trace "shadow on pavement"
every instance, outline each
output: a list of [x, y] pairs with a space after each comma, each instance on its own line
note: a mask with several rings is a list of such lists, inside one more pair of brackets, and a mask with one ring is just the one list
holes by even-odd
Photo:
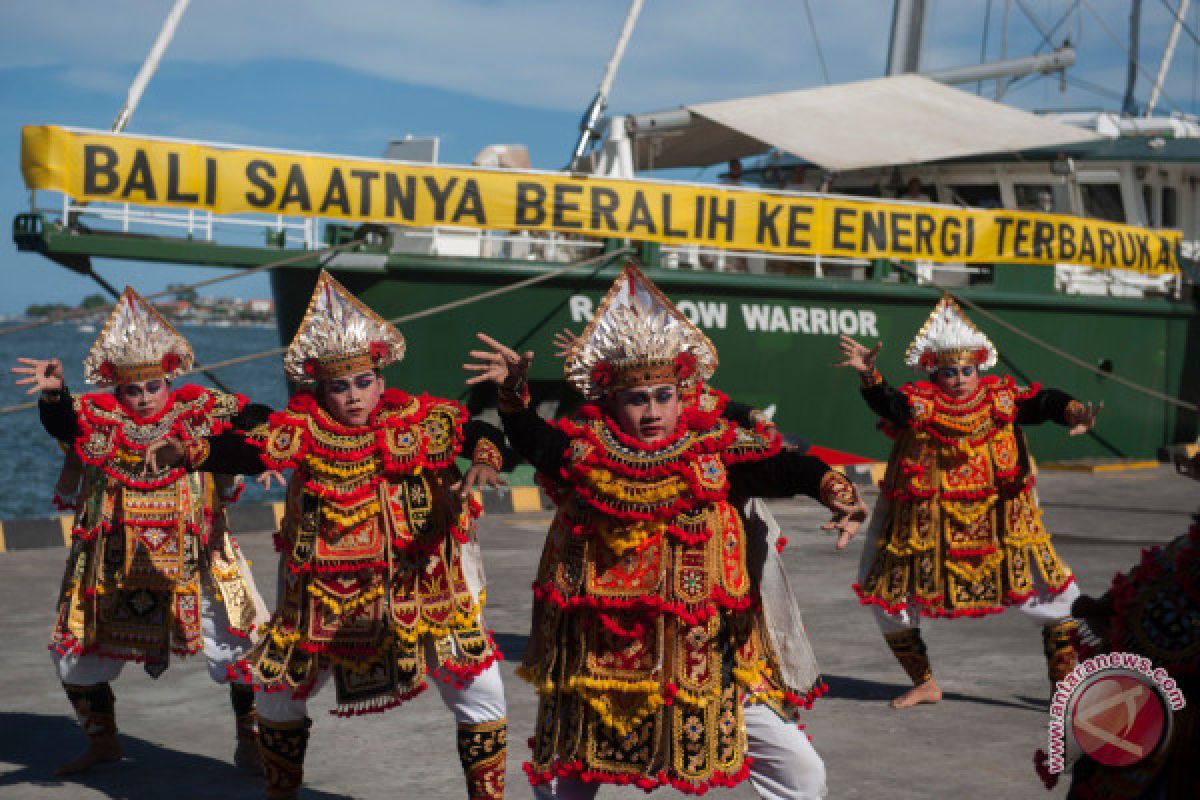
[[[72, 786], [86, 787], [116, 800], [156, 800], [162, 798], [218, 798], [225, 800], [262, 798], [262, 776], [237, 769], [231, 762], [179, 751], [122, 733], [120, 739], [126, 758], [120, 763], [100, 766], [82, 775], [59, 777], [54, 774], [56, 767], [84, 749], [84, 737], [74, 720], [64, 716], [23, 713], [0, 713], [0, 759], [17, 768], [0, 775], [0, 796], [19, 786], [62, 787], [67, 790]], [[348, 796], [305, 787], [305, 800], [351, 800]], [[187, 731], [181, 726], [181, 739]]]
[[492, 637], [494, 641], [504, 655], [504, 659], [509, 662], [520, 662], [524, 655], [528, 642], [529, 637], [524, 634], [516, 634], [495, 632]]
[[[837, 697], [869, 702], [886, 702], [910, 688], [910, 684], [887, 683], [846, 676], [832, 675], [822, 675], [823, 679], [829, 687], [828, 697]], [[1044, 711], [1048, 708], [1048, 700], [1021, 696], [1011, 700], [972, 695], [943, 689], [943, 701], [966, 702], [990, 706], [998, 706], [1023, 710]]]

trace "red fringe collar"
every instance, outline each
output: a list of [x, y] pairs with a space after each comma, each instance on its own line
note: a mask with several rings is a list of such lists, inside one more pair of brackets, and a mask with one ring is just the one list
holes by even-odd
[[[991, 408], [993, 418], [1001, 422], [1010, 422], [1015, 419], [1017, 411], [1016, 403], [1036, 396], [1043, 388], [1037, 382], [1024, 389], [1019, 388], [1011, 375], [997, 376], [984, 376], [980, 378], [979, 386], [974, 396], [962, 401], [955, 400], [940, 389], [937, 385], [927, 381], [915, 381], [904, 385], [899, 389], [907, 398], [911, 407], [917, 398], [933, 403], [935, 413], [956, 416], [975, 413], [987, 405]], [[1001, 409], [996, 395], [1009, 394], [1013, 401], [1009, 409]]]
[[[930, 599], [916, 597], [891, 604], [879, 598], [866, 594], [861, 585], [856, 582], [851, 587], [858, 597], [861, 605], [876, 606], [889, 615], [895, 615], [910, 609], [914, 610], [922, 616], [930, 618], [980, 618], [1002, 613], [1009, 607], [1022, 604], [1034, 595], [1033, 591], [1022, 594], [1007, 592], [1002, 604], [980, 608], [960, 609], [946, 609], [940, 606], [944, 598], [940, 596]], [[1056, 596], [1064, 591], [1076, 581], [1072, 574], [1060, 585], [1047, 587], [1048, 594]]]
[[[165, 406], [159, 413], [149, 417], [140, 417], [125, 407], [110, 393], [88, 393], [79, 398], [77, 419], [78, 435], [72, 447], [83, 463], [101, 468], [107, 475], [123, 485], [142, 490], [157, 489], [172, 484], [187, 473], [182, 467], [176, 468], [155, 479], [143, 481], [113, 467], [113, 455], [118, 448], [137, 453], [144, 452], [148, 445], [137, 442], [130, 434], [132, 429], [170, 422], [165, 435], [183, 442], [192, 440], [196, 430], [215, 436], [230, 427], [228, 421], [213, 415], [218, 396], [208, 389], [192, 384], [186, 384], [172, 391]], [[97, 439], [107, 441], [107, 449], [101, 452], [91, 446]], [[241, 395], [234, 395], [239, 412], [246, 404], [248, 399]]]
[[[268, 443], [256, 443], [264, 449], [262, 460], [269, 468], [278, 470], [298, 468], [309, 454], [331, 461], [356, 462], [375, 456], [379, 457], [386, 474], [408, 473], [418, 468], [442, 469], [453, 460], [461, 448], [463, 427], [468, 417], [467, 409], [454, 401], [437, 398], [424, 394], [414, 397], [398, 389], [385, 389], [366, 426], [343, 426], [320, 406], [315, 394], [309, 390], [298, 391], [284, 411], [274, 413], [269, 417], [270, 437], [286, 429], [300, 439], [300, 444], [288, 458], [276, 459], [270, 456]], [[419, 428], [436, 406], [449, 407], [455, 415], [452, 452], [436, 456], [420, 449], [414, 459], [402, 462], [393, 458], [388, 442], [388, 431]], [[322, 446], [312, 434], [313, 427], [331, 435], [361, 440], [361, 446], [345, 450], [332, 450]], [[346, 496], [329, 486], [321, 489], [344, 502], [360, 498], [374, 491], [377, 481]]]

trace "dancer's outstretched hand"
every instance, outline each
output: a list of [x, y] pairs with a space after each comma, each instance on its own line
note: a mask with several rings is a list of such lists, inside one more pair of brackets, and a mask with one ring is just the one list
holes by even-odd
[[1103, 408], [1103, 400], [1099, 403], [1094, 405], [1090, 402], [1083, 404], [1081, 409], [1072, 415], [1069, 421], [1070, 427], [1067, 433], [1071, 436], [1081, 435], [1088, 432], [1094, 428], [1097, 416]]
[[553, 335], [553, 342], [555, 346], [555, 350], [554, 355], [560, 359], [566, 359], [570, 352], [577, 342], [579, 337], [568, 328], [564, 328]]
[[272, 481], [277, 481], [280, 488], [286, 487], [286, 479], [280, 471], [274, 470], [269, 470], [257, 476], [254, 480], [265, 490], [270, 490], [272, 485]]
[[147, 447], [144, 458], [143, 475], [150, 476], [179, 465], [183, 462], [184, 454], [183, 444], [177, 439], [169, 437], [154, 442]]
[[832, 532], [836, 530], [839, 534], [836, 544], [836, 549], [841, 550], [845, 549], [868, 516], [868, 509], [861, 499], [856, 499], [854, 503], [842, 503], [835, 500], [831, 502], [830, 507], [833, 512], [833, 516], [830, 522], [822, 525], [822, 529]]
[[53, 392], [62, 391], [64, 384], [64, 375], [61, 361], [57, 358], [41, 360], [19, 357], [17, 361], [18, 365], [11, 368], [12, 373], [19, 376], [24, 376], [15, 381], [17, 385], [30, 387], [26, 392], [27, 396], [41, 392]]
[[464, 369], [478, 374], [465, 380], [467, 385], [474, 385], [490, 381], [500, 387], [515, 389], [524, 383], [534, 355], [531, 350], [520, 354], [483, 333], [477, 333], [476, 337], [489, 349], [485, 350], [471, 350], [468, 355], [476, 361], [462, 365]]
[[471, 466], [459, 481], [451, 485], [451, 489], [464, 501], [474, 489], [486, 486], [498, 489], [508, 485], [507, 481], [492, 465], [475, 463]]
[[883, 342], [877, 342], [873, 348], [868, 348], [843, 333], [839, 340], [838, 347], [843, 359], [841, 362], [834, 362], [833, 367], [849, 367], [862, 374], [870, 373], [874, 369], [877, 356], [883, 346]]

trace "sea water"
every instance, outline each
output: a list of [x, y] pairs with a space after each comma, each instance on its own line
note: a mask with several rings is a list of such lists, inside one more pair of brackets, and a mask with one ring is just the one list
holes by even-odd
[[[0, 520], [51, 515], [55, 513], [50, 500], [64, 456], [56, 441], [43, 430], [36, 409], [0, 415]], [[78, 323], [57, 323], [7, 335], [3, 334], [4, 325], [0, 323], [0, 405], [7, 406], [31, 400], [15, 382], [17, 377], [9, 371], [18, 357], [43, 358], [57, 357], [62, 360], [68, 386], [75, 395], [95, 388], [83, 383], [82, 362], [97, 335], [96, 330], [81, 330]], [[279, 337], [274, 327], [216, 327], [183, 325], [179, 330], [189, 340], [201, 365], [279, 347]], [[254, 401], [279, 409], [286, 403], [287, 392], [279, 355], [220, 370], [216, 375], [228, 387]], [[248, 478], [242, 502], [264, 499], [263, 491]], [[198, 373], [181, 380], [211, 387], [212, 383]], [[277, 487], [270, 494], [270, 499], [282, 499]]]

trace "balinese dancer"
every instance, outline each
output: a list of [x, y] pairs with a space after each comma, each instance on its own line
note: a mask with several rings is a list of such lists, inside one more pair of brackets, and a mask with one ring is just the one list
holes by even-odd
[[[291, 468], [285, 514], [277, 542], [280, 555], [278, 606], [249, 662], [261, 688], [259, 716], [268, 798], [294, 798], [299, 791], [309, 733], [308, 702], [332, 677], [337, 699], [336, 715], [349, 716], [393, 709], [424, 691], [430, 675], [458, 724], [458, 748], [471, 800], [503, 797], [507, 734], [505, 701], [498, 662], [501, 656], [483, 622], [484, 587], [473, 525], [479, 507], [469, 501], [469, 490], [477, 480], [496, 485], [505, 462], [502, 433], [486, 424], [467, 420], [466, 410], [456, 402], [385, 388], [381, 370], [405, 356], [404, 336], [322, 271], [306, 313], [283, 359], [287, 378], [316, 388], [295, 393], [286, 410], [271, 415], [266, 431], [246, 437], [232, 433], [209, 440], [183, 443], [183, 457], [189, 469], [230, 470], [246, 474]], [[473, 466], [461, 480], [454, 465], [460, 450], [471, 454]]]
[[191, 369], [194, 357], [188, 342], [147, 302], [127, 287], [83, 364], [87, 382], [114, 390], [73, 397], [65, 386], [61, 361], [22, 358], [13, 370], [31, 393], [40, 392], [39, 409], [45, 430], [73, 448], [60, 478], [56, 498], [60, 508], [75, 507], [73, 534], [50, 647], [59, 676], [89, 741], [84, 754], [59, 768], [62, 775], [121, 758], [111, 685], [128, 661], [140, 662], [153, 678], [167, 669], [170, 656], [203, 653], [214, 681], [229, 683], [237, 731], [236, 764], [256, 769], [259, 761], [253, 692], [241, 660], [266, 613], [247, 565], [227, 527], [223, 504], [229, 479], [207, 473], [188, 475], [184, 469], [147, 469], [146, 449], [166, 433], [186, 443], [244, 424], [244, 398], [191, 385], [172, 388], [170, 379]]
[[1101, 407], [1083, 404], [1058, 390], [1017, 386], [1011, 376], [981, 376], [997, 363], [997, 349], [948, 295], [941, 300], [906, 351], [905, 365], [927, 373], [929, 380], [910, 383], [898, 390], [888, 386], [874, 365], [882, 343], [870, 349], [843, 335], [840, 366], [853, 368], [861, 375], [863, 396], [895, 441], [866, 540], [856, 591], [862, 603], [872, 606], [886, 642], [915, 686], [891, 702], [896, 709], [941, 700], [919, 628], [920, 617], [982, 617], [1015, 605], [1042, 630], [1050, 680], [1054, 683], [1073, 669], [1077, 660], [1070, 636], [1077, 626], [1069, 610], [1079, 592], [1072, 573], [1056, 553], [1043, 522], [1034, 480], [1036, 469], [1020, 426], [1052, 420], [1068, 427], [1070, 436], [1091, 430]]
[[721, 416], [726, 398], [711, 388], [695, 392], [718, 366], [716, 349], [639, 270], [628, 265], [567, 357], [566, 377], [590, 401], [572, 418], [547, 423], [528, 404], [526, 374], [533, 353], [519, 354], [481, 334], [486, 350], [473, 351], [472, 383], [488, 380], [499, 385], [502, 417], [510, 442], [539, 472], [558, 507], [538, 569], [532, 630], [521, 673], [541, 695], [531, 761], [525, 768], [540, 797], [587, 798], [604, 782], [650, 789], [666, 785], [692, 794], [749, 779], [765, 798], [817, 798], [825, 794], [824, 764], [795, 722], [795, 714], [823, 690], [810, 650], [785, 632], [768, 630], [760, 605], [761, 543], [748, 535], [735, 497], [811, 495], [836, 511], [826, 528], [839, 531], [842, 548], [867, 514], [850, 482], [818, 459], [782, 449], [778, 434], [766, 427], [745, 428]]

